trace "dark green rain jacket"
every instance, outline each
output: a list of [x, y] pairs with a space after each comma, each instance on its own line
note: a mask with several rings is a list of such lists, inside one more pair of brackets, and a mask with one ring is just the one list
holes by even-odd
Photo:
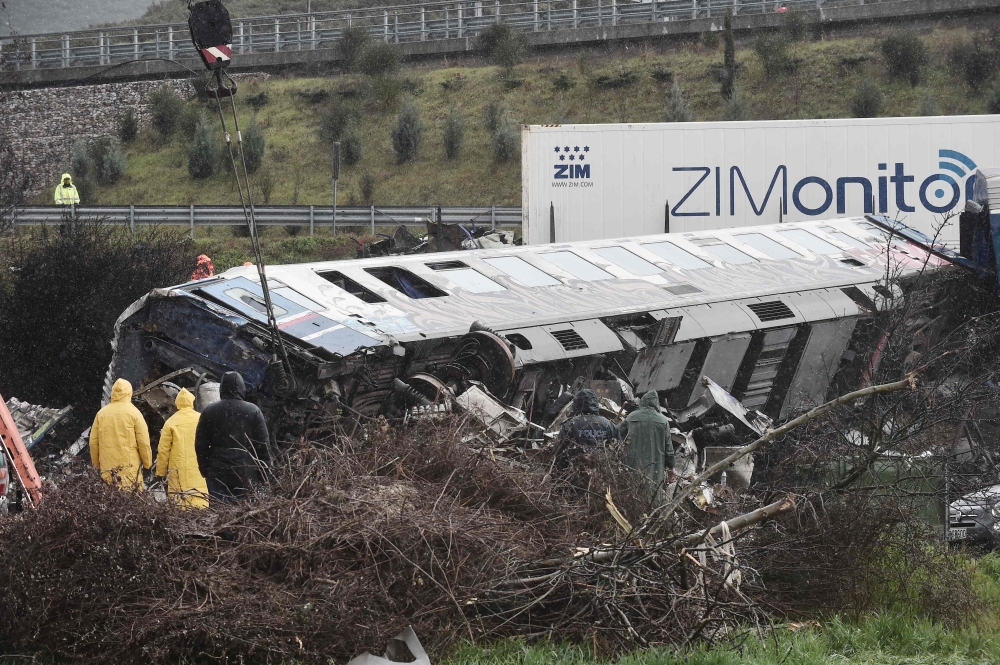
[[649, 391], [641, 398], [640, 408], [630, 414], [620, 427], [621, 438], [625, 443], [625, 462], [631, 467], [643, 472], [655, 485], [662, 484], [665, 469], [673, 469], [675, 462], [674, 451], [670, 436], [668, 419], [660, 413], [658, 397], [656, 391]]

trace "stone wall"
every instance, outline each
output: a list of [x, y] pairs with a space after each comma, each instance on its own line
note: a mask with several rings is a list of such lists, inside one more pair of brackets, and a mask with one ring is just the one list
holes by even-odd
[[0, 94], [0, 129], [4, 129], [21, 155], [32, 178], [33, 194], [53, 188], [58, 184], [59, 175], [69, 169], [73, 147], [80, 140], [89, 141], [101, 136], [116, 134], [118, 113], [124, 108], [133, 107], [143, 128], [149, 123], [150, 115], [148, 100], [151, 93], [162, 86], [168, 86], [186, 98], [195, 94], [192, 82], [184, 80], [114, 83], [99, 85], [14, 91]]

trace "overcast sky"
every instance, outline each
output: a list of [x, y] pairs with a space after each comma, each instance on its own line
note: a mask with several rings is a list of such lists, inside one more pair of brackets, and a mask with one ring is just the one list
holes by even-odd
[[0, 0], [0, 4], [6, 5], [6, 9], [0, 9], [0, 34], [9, 34], [11, 29], [20, 34], [82, 29], [94, 24], [121, 21], [138, 18], [152, 4], [154, 0]]

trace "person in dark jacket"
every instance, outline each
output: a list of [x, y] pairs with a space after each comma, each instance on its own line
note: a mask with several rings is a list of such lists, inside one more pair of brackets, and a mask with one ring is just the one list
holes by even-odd
[[573, 458], [597, 448], [608, 446], [620, 438], [618, 427], [609, 420], [599, 414], [599, 400], [595, 391], [591, 389], [581, 389], [574, 398], [574, 416], [565, 422], [560, 429], [558, 458], [563, 462], [560, 467]]
[[255, 485], [263, 484], [265, 471], [270, 463], [267, 443], [269, 435], [263, 414], [257, 406], [244, 400], [246, 387], [242, 376], [235, 372], [226, 372], [222, 378], [220, 386], [220, 400], [207, 406], [203, 411], [197, 425], [195, 437], [195, 451], [201, 473], [205, 477], [211, 498], [226, 500], [243, 496]]
[[643, 473], [658, 487], [663, 483], [665, 469], [668, 473], [668, 482], [673, 482], [675, 475], [674, 471], [675, 459], [669, 428], [669, 420], [660, 412], [658, 394], [654, 391], [649, 391], [640, 399], [640, 407], [627, 416], [620, 429], [621, 436], [625, 444], [625, 464]]

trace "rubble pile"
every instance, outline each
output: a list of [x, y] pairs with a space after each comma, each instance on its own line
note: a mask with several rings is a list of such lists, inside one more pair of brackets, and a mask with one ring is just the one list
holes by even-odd
[[649, 528], [636, 478], [611, 459], [593, 459], [590, 491], [545, 476], [550, 464], [527, 453], [508, 459], [462, 444], [468, 424], [452, 417], [400, 431], [376, 421], [349, 437], [340, 434], [294, 447], [286, 455], [268, 496], [210, 511], [181, 510], [151, 499], [106, 488], [92, 473], [79, 473], [48, 492], [44, 506], [0, 524], [0, 621], [8, 647], [86, 662], [173, 662], [202, 656], [318, 662], [346, 658], [382, 644], [409, 624], [432, 649], [454, 638], [480, 639], [516, 635], [588, 640], [611, 650], [645, 644], [675, 644], [712, 637], [759, 617], [734, 580], [739, 561], [711, 550], [712, 538], [687, 541], [692, 550], [684, 555], [672, 533], [698, 532], [700, 524], [671, 522], [658, 535]]

